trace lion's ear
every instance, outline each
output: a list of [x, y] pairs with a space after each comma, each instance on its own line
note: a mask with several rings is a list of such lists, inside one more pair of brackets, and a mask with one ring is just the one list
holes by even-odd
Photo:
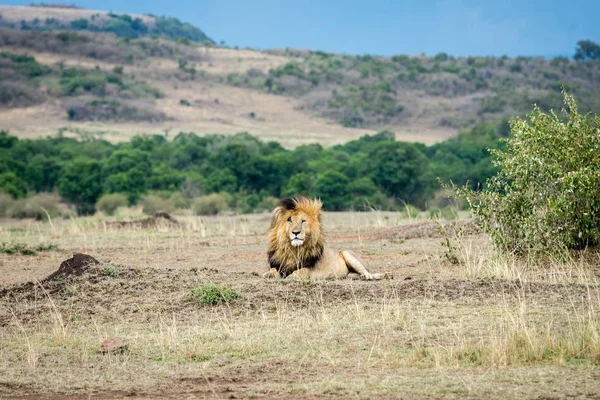
[[271, 224], [272, 227], [276, 225], [277, 221], [280, 219], [284, 212], [285, 211], [283, 207], [279, 206], [277, 206], [273, 211], [272, 215]]

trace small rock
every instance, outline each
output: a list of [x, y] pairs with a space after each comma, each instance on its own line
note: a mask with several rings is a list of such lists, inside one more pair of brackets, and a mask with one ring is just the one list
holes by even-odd
[[105, 354], [109, 354], [122, 353], [128, 349], [128, 343], [121, 339], [117, 338], [111, 338], [103, 341], [100, 345], [99, 352]]

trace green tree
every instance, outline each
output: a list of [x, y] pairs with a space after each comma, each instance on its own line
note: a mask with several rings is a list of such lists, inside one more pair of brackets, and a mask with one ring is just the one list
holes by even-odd
[[431, 194], [433, 186], [433, 178], [429, 167], [427, 158], [418, 144], [399, 142], [380, 142], [373, 146], [367, 154], [365, 162], [365, 174], [371, 178], [374, 183], [388, 195], [417, 206], [422, 206]]
[[580, 40], [577, 44], [576, 52], [574, 56], [574, 60], [600, 60], [600, 46], [594, 42], [589, 40]]
[[13, 147], [15, 143], [19, 142], [18, 141], [17, 137], [13, 136], [8, 133], [8, 131], [0, 130], [0, 148], [5, 148], [7, 149]]
[[300, 172], [302, 173], [295, 174], [291, 176], [283, 188], [281, 192], [281, 197], [289, 197], [297, 195], [304, 195], [312, 198], [314, 192], [313, 188], [315, 179], [311, 174], [304, 172]]
[[75, 204], [79, 214], [86, 214], [93, 213], [95, 209], [95, 203], [102, 194], [103, 180], [101, 163], [95, 160], [77, 159], [66, 164], [59, 179], [59, 192], [61, 196]]
[[314, 191], [315, 195], [323, 200], [324, 205], [324, 209], [328, 210], [337, 211], [343, 210], [347, 208], [350, 202], [349, 179], [343, 173], [335, 171], [327, 171], [318, 175], [314, 187]]
[[25, 179], [29, 187], [38, 192], [52, 192], [56, 187], [62, 168], [62, 163], [57, 157], [47, 157], [42, 154], [38, 154], [30, 160], [25, 169]]
[[238, 182], [237, 178], [233, 172], [229, 169], [225, 168], [226, 169], [217, 169], [210, 172], [205, 178], [203, 183], [204, 189], [207, 193], [220, 192], [224, 192], [235, 193], [238, 188]]
[[132, 168], [124, 172], [120, 172], [107, 176], [106, 176], [104, 184], [104, 193], [122, 193], [127, 194], [131, 205], [134, 204], [147, 190], [148, 171], [140, 168], [136, 168]]
[[15, 198], [25, 197], [27, 193], [27, 189], [24, 181], [20, 178], [13, 172], [5, 172], [0, 174], [0, 192], [4, 192], [11, 195]]

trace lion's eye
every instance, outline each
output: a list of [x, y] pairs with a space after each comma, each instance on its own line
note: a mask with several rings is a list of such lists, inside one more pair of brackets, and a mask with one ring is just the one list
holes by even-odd
[[305, 221], [303, 218], [302, 223], [306, 223], [306, 219]]
[[289, 216], [287, 220], [290, 224], [292, 222], [292, 218], [290, 217]]

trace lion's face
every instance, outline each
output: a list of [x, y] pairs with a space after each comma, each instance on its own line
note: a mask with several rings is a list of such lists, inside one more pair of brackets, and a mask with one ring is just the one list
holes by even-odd
[[285, 226], [287, 235], [290, 241], [290, 244], [294, 247], [299, 247], [303, 245], [306, 239], [310, 234], [310, 223], [306, 214], [302, 212], [298, 212], [296, 213], [292, 213], [287, 217]]

